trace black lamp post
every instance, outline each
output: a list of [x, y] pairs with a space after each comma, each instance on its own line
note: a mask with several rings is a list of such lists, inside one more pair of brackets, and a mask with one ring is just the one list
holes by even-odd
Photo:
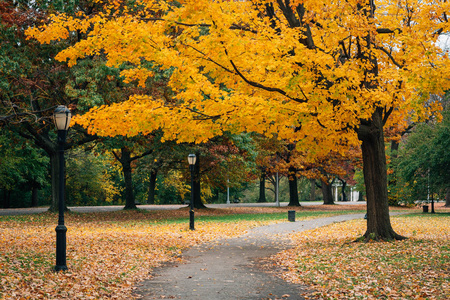
[[190, 211], [189, 210], [190, 221], [189, 226], [190, 230], [195, 230], [194, 223], [194, 172], [195, 168], [196, 156], [195, 154], [189, 154], [188, 157], [189, 166], [191, 174], [191, 192]]
[[54, 112], [54, 121], [58, 131], [58, 139], [59, 169], [59, 192], [58, 207], [59, 211], [58, 224], [55, 230], [56, 232], [56, 262], [55, 271], [66, 270], [68, 269], [66, 263], [66, 235], [67, 229], [64, 223], [65, 195], [65, 180], [64, 157], [64, 149], [67, 133], [71, 118], [70, 110], [65, 105], [59, 105]]

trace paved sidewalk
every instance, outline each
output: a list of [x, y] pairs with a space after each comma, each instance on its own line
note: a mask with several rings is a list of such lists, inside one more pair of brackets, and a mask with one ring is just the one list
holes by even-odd
[[340, 222], [364, 217], [364, 214], [351, 214], [304, 221], [289, 222], [255, 228], [245, 235], [240, 237], [204, 244], [190, 249], [183, 253], [183, 258], [188, 262], [183, 264], [171, 264], [154, 270], [154, 278], [143, 282], [138, 288], [137, 292], [144, 299], [172, 299], [197, 300], [201, 299], [216, 300], [249, 299], [305, 299], [300, 295], [306, 291], [306, 287], [286, 282], [269, 272], [263, 271], [261, 260], [286, 249], [293, 247], [288, 238], [288, 234], [320, 227], [336, 222]]

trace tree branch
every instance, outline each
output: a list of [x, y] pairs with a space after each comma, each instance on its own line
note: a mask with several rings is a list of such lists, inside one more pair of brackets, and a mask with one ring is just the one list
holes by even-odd
[[402, 30], [398, 28], [397, 28], [393, 30], [386, 28], [377, 28], [377, 33], [382, 34], [387, 34], [398, 33], [402, 33]]
[[130, 162], [134, 161], [135, 160], [139, 159], [143, 157], [151, 154], [152, 152], [153, 154], [153, 149], [149, 149], [151, 150], [146, 151], [140, 155], [137, 155], [133, 157], [130, 157]]
[[[267, 87], [259, 83], [252, 81], [248, 80], [238, 69], [236, 65], [234, 64], [233, 60], [230, 59], [230, 63], [231, 63], [234, 69], [236, 74], [240, 76], [246, 83], [254, 87], [255, 87], [271, 92], [276, 92], [296, 102], [301, 103], [306, 103], [308, 99], [302, 99], [290, 97], [285, 91], [278, 88], [275, 88]], [[228, 56], [228, 53], [226, 49], [225, 51]]]
[[388, 51], [383, 47], [376, 45], [374, 45], [375, 49], [381, 50], [383, 52], [387, 55], [392, 62], [393, 63], [399, 68], [403, 68], [404, 66], [399, 64], [394, 58], [390, 52]]

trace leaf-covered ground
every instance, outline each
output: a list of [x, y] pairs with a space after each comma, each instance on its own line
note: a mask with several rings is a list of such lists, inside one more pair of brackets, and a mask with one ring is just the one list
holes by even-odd
[[[273, 222], [286, 221], [288, 208], [253, 208], [216, 209], [200, 210], [196, 211], [196, 231], [188, 230], [188, 209], [168, 211], [123, 211], [103, 213], [66, 214], [67, 238], [67, 259], [68, 271], [56, 273], [52, 271], [55, 263], [55, 229], [58, 215], [49, 213], [21, 216], [0, 217], [0, 299], [132, 299], [133, 288], [138, 281], [148, 278], [152, 268], [164, 262], [180, 259], [178, 254], [187, 247], [220, 238], [227, 238], [243, 234], [247, 229]], [[317, 212], [317, 207], [298, 208], [297, 218], [311, 218], [339, 213], [334, 211], [340, 209], [363, 209], [363, 206], [337, 206], [329, 208], [318, 206], [323, 212]]]
[[287, 271], [282, 275], [285, 280], [309, 285], [314, 292], [303, 296], [313, 299], [450, 299], [450, 210], [440, 207], [437, 215], [417, 213], [412, 215], [393, 217], [391, 220], [395, 231], [410, 238], [406, 240], [391, 242], [353, 242], [365, 232], [366, 224], [365, 220], [356, 220], [343, 223], [339, 223], [309, 231], [296, 234], [291, 237], [297, 246], [292, 249], [280, 253], [272, 258]]

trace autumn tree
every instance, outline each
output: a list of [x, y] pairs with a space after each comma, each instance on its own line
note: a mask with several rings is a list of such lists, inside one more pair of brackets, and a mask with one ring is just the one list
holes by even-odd
[[[394, 231], [390, 222], [387, 195], [386, 162], [383, 129], [393, 123], [405, 126], [408, 119], [416, 120], [438, 109], [439, 105], [423, 106], [430, 93], [441, 94], [449, 85], [448, 55], [442, 55], [437, 40], [448, 29], [447, 12], [450, 4], [446, 1], [417, 1], [355, 0], [345, 1], [305, 0], [283, 1], [228, 1], [190, 0], [175, 2], [144, 0], [132, 2], [140, 9], [118, 10], [124, 3], [106, 1], [108, 12], [88, 17], [81, 12], [76, 16], [56, 15], [49, 26], [29, 30], [29, 34], [44, 43], [69, 37], [73, 31], [92, 29], [86, 38], [58, 54], [56, 58], [72, 66], [81, 58], [101, 53], [106, 55], [110, 66], [116, 66], [126, 62], [136, 67], [122, 74], [128, 78], [144, 80], [154, 73], [144, 65], [151, 60], [162, 69], [172, 70], [169, 85], [176, 96], [171, 103], [146, 95], [133, 96], [128, 102], [108, 107], [101, 107], [78, 119], [78, 123], [101, 135], [110, 135], [125, 131], [129, 134], [146, 133], [158, 128], [164, 129], [166, 139], [177, 139], [188, 142], [201, 142], [228, 130], [233, 132], [252, 131], [294, 142], [299, 149], [310, 149], [310, 159], [316, 154], [325, 155], [332, 150], [345, 151], [346, 147], [361, 145], [367, 197], [368, 216], [366, 238], [399, 239], [403, 238]], [[118, 126], [111, 128], [102, 125], [103, 115], [124, 110], [128, 112], [126, 119], [116, 113]]]

